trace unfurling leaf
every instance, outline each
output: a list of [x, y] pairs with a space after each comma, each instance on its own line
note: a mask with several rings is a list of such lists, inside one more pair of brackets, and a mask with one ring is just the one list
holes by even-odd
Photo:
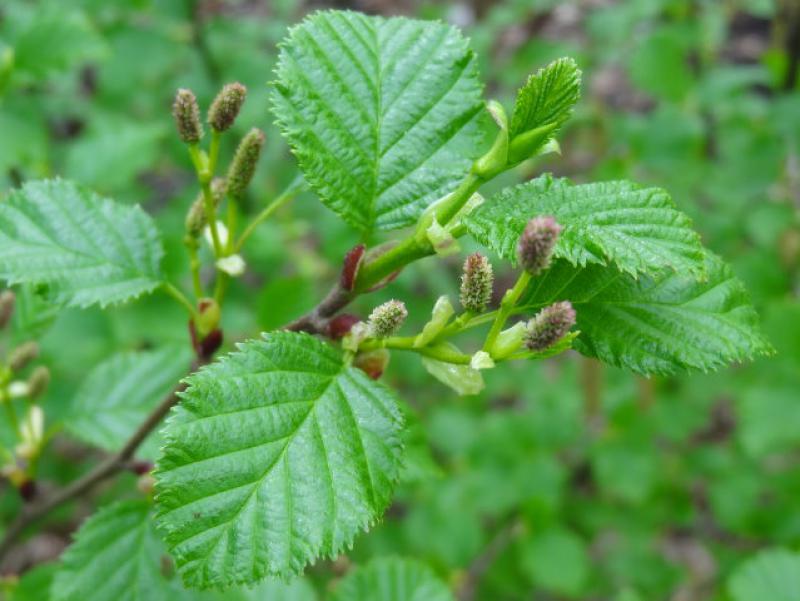
[[282, 46], [273, 101], [277, 121], [299, 161], [307, 181], [318, 192], [323, 202], [350, 224], [362, 230], [398, 228], [414, 222], [426, 206], [455, 189], [481, 151], [481, 137], [477, 119], [484, 109], [475, 58], [459, 31], [442, 23], [393, 18], [370, 17], [351, 12], [318, 12], [293, 29]]
[[13, 192], [6, 202], [0, 203], [0, 278], [12, 283], [46, 284], [57, 301], [73, 306], [106, 305], [122, 302], [153, 290], [161, 284], [160, 263], [163, 251], [158, 232], [152, 219], [137, 206], [127, 206], [115, 203], [69, 181], [56, 179], [32, 182]]
[[384, 386], [369, 379], [362, 371], [344, 364], [341, 352], [306, 334], [278, 332], [241, 344], [238, 350], [188, 378], [189, 386], [163, 431], [166, 443], [156, 471], [157, 520], [185, 583], [195, 588], [224, 587], [239, 583], [253, 583], [269, 575], [292, 576], [318, 557], [335, 556], [352, 543], [356, 534], [376, 521], [387, 506], [399, 472], [402, 418], [394, 397]]
[[511, 147], [509, 151], [509, 162], [514, 163], [530, 157], [546, 145], [569, 118], [580, 96], [581, 73], [573, 59], [563, 58], [553, 62], [529, 77], [525, 85], [519, 90], [512, 115], [510, 126]]

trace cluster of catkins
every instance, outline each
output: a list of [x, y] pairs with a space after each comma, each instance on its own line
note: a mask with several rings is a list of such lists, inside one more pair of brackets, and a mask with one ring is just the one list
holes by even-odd
[[[553, 251], [562, 227], [550, 216], [539, 216], [529, 221], [520, 237], [517, 247], [517, 258], [520, 265], [530, 276], [536, 276], [549, 268]], [[560, 301], [545, 307], [525, 324], [524, 344], [530, 351], [543, 351], [564, 337], [575, 324], [577, 315], [569, 301]], [[460, 303], [469, 314], [482, 314], [488, 307], [492, 299], [494, 278], [492, 266], [488, 259], [479, 253], [468, 255], [464, 263], [460, 289]], [[370, 335], [380, 339], [396, 334], [408, 315], [404, 302], [391, 300], [375, 308], [369, 317], [368, 323]]]
[[[252, 128], [242, 139], [231, 162], [225, 178], [216, 178], [211, 184], [215, 210], [225, 195], [236, 200], [241, 199], [252, 179], [265, 141], [265, 134], [259, 128]], [[210, 105], [206, 120], [215, 134], [223, 133], [232, 127], [244, 103], [247, 93], [246, 87], [240, 83], [234, 82], [224, 86]], [[197, 145], [205, 134], [201, 121], [199, 105], [195, 94], [190, 90], [183, 88], [177, 91], [173, 105], [173, 115], [179, 136], [184, 143], [191, 145]], [[191, 206], [186, 218], [186, 229], [189, 236], [198, 237], [208, 223], [204, 203], [204, 199], [201, 194]]]
[[[553, 249], [560, 233], [561, 227], [552, 216], [541, 216], [529, 220], [517, 244], [517, 258], [520, 266], [532, 276], [538, 275], [547, 269], [550, 265]], [[530, 351], [542, 351], [549, 347], [566, 335], [575, 323], [576, 317], [574, 309], [569, 301], [560, 301], [544, 308], [526, 324], [525, 345]], [[460, 295], [461, 303], [465, 310], [478, 314], [486, 310], [491, 300], [493, 289], [493, 269], [487, 258], [479, 253], [475, 253], [467, 257], [463, 267]]]

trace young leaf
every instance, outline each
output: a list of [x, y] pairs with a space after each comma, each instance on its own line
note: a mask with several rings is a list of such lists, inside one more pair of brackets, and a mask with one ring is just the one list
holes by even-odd
[[512, 139], [528, 131], [547, 126], [553, 126], [552, 134], [568, 120], [580, 95], [581, 73], [573, 59], [569, 58], [562, 58], [553, 62], [529, 77], [525, 85], [519, 90], [512, 115], [509, 133]]
[[27, 183], [22, 189], [12, 192], [7, 201], [0, 203], [0, 278], [12, 283], [47, 284], [56, 300], [72, 306], [105, 305], [121, 302], [153, 290], [160, 285], [160, 262], [163, 252], [158, 232], [151, 218], [137, 206], [119, 205], [69, 181], [54, 179]]
[[352, 570], [337, 585], [330, 599], [332, 601], [370, 600], [371, 601], [453, 601], [453, 597], [448, 587], [434, 573], [427, 565], [415, 560], [388, 557], [376, 559], [361, 567]]
[[[188, 350], [167, 348], [154, 351], [116, 354], [96, 367], [87, 377], [78, 391], [65, 418], [65, 427], [76, 437], [90, 444], [109, 451], [117, 450], [132, 434], [151, 410], [176, 384], [187, 372], [191, 359]], [[138, 453], [154, 458], [158, 449], [156, 437], [151, 436]]]
[[162, 573], [161, 559], [165, 552], [163, 544], [159, 538], [150, 515], [150, 505], [146, 500], [119, 502], [101, 509], [84, 523], [76, 535], [73, 543], [62, 556], [62, 567], [57, 573], [51, 591], [53, 601], [159, 601], [172, 601], [177, 598], [179, 593], [176, 585], [167, 580]]
[[677, 209], [666, 191], [655, 188], [642, 188], [630, 182], [619, 181], [578, 185], [572, 185], [567, 179], [554, 179], [548, 174], [532, 181], [504, 190], [466, 216], [464, 221], [470, 233], [478, 240], [512, 262], [516, 262], [516, 245], [528, 221], [536, 215], [553, 215], [563, 228], [553, 255], [564, 258], [574, 265], [601, 264], [612, 262], [622, 271], [632, 274], [657, 272], [667, 268], [680, 272], [701, 275], [703, 270], [703, 251], [698, 234], [692, 230], [691, 220]]
[[324, 203], [350, 224], [362, 230], [398, 228], [413, 222], [427, 205], [451, 191], [467, 172], [481, 149], [477, 117], [483, 108], [475, 58], [466, 41], [455, 28], [439, 23], [396, 18], [369, 17], [354, 12], [330, 11], [315, 13], [293, 29], [282, 46], [272, 101], [278, 124], [290, 144], [310, 185], [317, 191]]
[[769, 549], [761, 552], [738, 568], [729, 580], [728, 587], [733, 601], [793, 601], [797, 599], [800, 588], [800, 556], [787, 550], [779, 549]]
[[270, 575], [290, 576], [301, 571], [306, 564], [321, 556], [334, 556], [352, 543], [356, 533], [372, 524], [387, 506], [399, 472], [402, 418], [392, 393], [359, 370], [345, 364], [339, 351], [308, 335], [280, 331], [245, 343], [235, 352], [188, 378], [189, 387], [162, 431], [167, 441], [156, 471], [158, 522], [186, 584], [195, 588], [224, 587], [237, 583], [251, 583]]
[[772, 352], [771, 346], [759, 330], [757, 317], [743, 284], [723, 261], [708, 252], [705, 259], [706, 280], [700, 281], [686, 275], [666, 272], [658, 276], [641, 276], [637, 279], [614, 268], [591, 265], [585, 268], [576, 268], [564, 260], [557, 261], [552, 268], [534, 282], [523, 300], [524, 310], [529, 312], [558, 300], [570, 300], [577, 311], [577, 328], [581, 333], [572, 346], [584, 354], [644, 374], [667, 374], [689, 369], [708, 371], [734, 361], [740, 361]]

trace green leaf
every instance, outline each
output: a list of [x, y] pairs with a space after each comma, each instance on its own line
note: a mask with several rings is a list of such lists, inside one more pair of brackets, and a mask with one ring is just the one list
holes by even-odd
[[453, 601], [453, 597], [449, 589], [426, 564], [413, 560], [389, 557], [376, 559], [361, 567], [352, 570], [337, 585], [330, 599], [334, 601], [368, 600], [372, 601]]
[[25, 572], [11, 594], [10, 601], [51, 601], [50, 590], [51, 584], [56, 572], [60, 567], [56, 562], [47, 562], [39, 565]]
[[572, 58], [560, 58], [530, 76], [525, 84], [518, 92], [511, 120], [509, 133], [512, 139], [528, 131], [547, 126], [553, 127], [552, 135], [568, 120], [576, 103], [580, 96], [581, 72]]
[[483, 114], [482, 91], [474, 56], [466, 41], [455, 28], [439, 23], [396, 18], [370, 17], [352, 12], [328, 11], [316, 13], [291, 30], [288, 38], [282, 45], [272, 101], [278, 124], [297, 157], [306, 178], [325, 204], [350, 224], [362, 230], [398, 228], [413, 223], [426, 206], [455, 189], [479, 153], [482, 139], [478, 116]]
[[554, 179], [549, 174], [526, 183], [504, 190], [463, 219], [470, 233], [478, 240], [508, 260], [516, 263], [516, 245], [528, 221], [536, 215], [553, 215], [563, 228], [553, 255], [569, 260], [574, 265], [615, 263], [620, 270], [633, 274], [652, 273], [668, 268], [681, 272], [703, 274], [703, 251], [698, 234], [692, 228], [691, 220], [677, 209], [666, 191], [656, 188], [642, 188], [632, 183], [621, 181], [575, 185], [564, 179]]
[[543, 588], [554, 593], [576, 597], [581, 593], [589, 574], [589, 563], [587, 550], [583, 540], [570, 531], [558, 527], [539, 533], [524, 543], [521, 551], [520, 566], [525, 574], [534, 582]]
[[[14, 6], [11, 11], [7, 33], [14, 49], [14, 69], [17, 74], [22, 74], [25, 79], [40, 79], [55, 72], [64, 72], [84, 61], [103, 57], [108, 52], [105, 43], [85, 14], [76, 7], [59, 6], [53, 2], [47, 6], [29, 7]], [[2, 27], [0, 23], [0, 37], [4, 37]]]
[[53, 601], [174, 601], [179, 594], [176, 586], [165, 578], [162, 572], [161, 559], [165, 551], [151, 518], [149, 501], [139, 500], [119, 502], [101, 509], [84, 523], [76, 535], [73, 543], [62, 556], [62, 567], [57, 574], [51, 590]]
[[761, 552], [738, 568], [730, 578], [728, 586], [733, 601], [796, 601], [800, 596], [800, 555], [781, 549], [771, 549]]
[[713, 254], [707, 253], [705, 260], [706, 280], [700, 281], [686, 275], [667, 272], [657, 276], [641, 276], [637, 279], [612, 267], [593, 265], [583, 268], [574, 267], [564, 260], [557, 260], [550, 270], [534, 281], [521, 302], [524, 312], [532, 312], [540, 307], [562, 300], [570, 300], [577, 311], [577, 327], [581, 332], [572, 346], [584, 354], [644, 374], [666, 374], [693, 369], [707, 371], [735, 361], [741, 361], [772, 352], [772, 347], [760, 331], [757, 315], [751, 304], [743, 283], [734, 276], [730, 267]]
[[[129, 438], [156, 404], [186, 375], [191, 361], [191, 353], [186, 349], [165, 348], [155, 351], [118, 353], [100, 364], [89, 374], [76, 394], [65, 420], [65, 426], [73, 435], [87, 443], [109, 451], [116, 451]], [[150, 436], [138, 453], [151, 458], [156, 457], [160, 439], [156, 436]]]
[[125, 301], [157, 288], [161, 284], [160, 263], [163, 251], [158, 232], [151, 218], [137, 206], [119, 205], [69, 181], [54, 179], [27, 183], [22, 189], [13, 191], [7, 201], [0, 203], [0, 278], [12, 283], [47, 284], [56, 300], [69, 305], [83, 307], [98, 303], [102, 306]]
[[355, 535], [375, 521], [388, 505], [400, 467], [402, 418], [392, 392], [345, 363], [339, 351], [306, 334], [276, 332], [240, 345], [239, 350], [188, 378], [189, 387], [162, 431], [167, 442], [156, 470], [158, 522], [186, 584], [195, 588], [222, 587], [238, 583], [252, 583], [268, 575], [290, 576], [301, 571], [306, 564], [321, 556], [334, 557], [353, 542]]

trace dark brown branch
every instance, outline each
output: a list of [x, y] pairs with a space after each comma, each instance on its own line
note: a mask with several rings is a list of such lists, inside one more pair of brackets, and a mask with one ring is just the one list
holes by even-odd
[[[119, 451], [105, 459], [86, 474], [65, 487], [42, 499], [24, 507], [14, 521], [8, 526], [0, 543], [0, 562], [4, 558], [25, 529], [61, 505], [85, 493], [97, 484], [115, 475], [126, 468], [138, 447], [177, 402], [179, 393], [185, 389], [185, 384], [180, 383], [157, 405]], [[196, 359], [190, 369], [190, 374], [208, 363], [211, 359]]]
[[329, 319], [353, 300], [357, 294], [353, 292], [349, 292], [345, 290], [337, 282], [332, 288], [323, 300], [313, 309], [306, 314], [286, 325], [283, 329], [291, 331], [303, 331], [315, 334], [327, 334], [327, 327]]

